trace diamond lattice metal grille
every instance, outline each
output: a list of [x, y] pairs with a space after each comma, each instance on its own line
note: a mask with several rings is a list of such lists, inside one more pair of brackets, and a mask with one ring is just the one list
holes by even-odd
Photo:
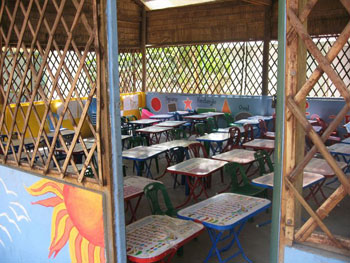
[[[98, 73], [100, 66], [98, 35], [97, 7], [94, 1], [62, 0], [29, 1], [26, 5], [20, 0], [2, 2], [0, 10], [0, 46], [2, 51], [0, 55], [0, 131], [0, 162], [9, 165], [18, 166], [47, 175], [64, 177], [68, 175], [76, 177], [80, 183], [85, 180], [102, 184], [101, 150], [100, 137], [100, 108], [99, 101], [100, 77]], [[52, 20], [48, 21], [48, 11], [49, 9]]]

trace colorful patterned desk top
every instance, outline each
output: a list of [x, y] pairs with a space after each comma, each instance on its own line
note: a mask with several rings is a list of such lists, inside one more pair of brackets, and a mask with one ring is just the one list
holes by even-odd
[[[227, 127], [225, 128], [220, 128], [216, 131], [218, 132], [223, 133], [228, 133], [230, 128], [233, 128], [231, 127]], [[244, 127], [242, 126], [237, 126], [235, 127], [239, 128], [240, 132], [243, 133], [244, 133]], [[252, 127], [255, 129], [256, 129], [256, 127]]]
[[165, 127], [178, 127], [188, 122], [184, 121], [165, 121], [163, 122], [162, 122], [156, 125], [156, 126]]
[[230, 134], [228, 133], [223, 133], [215, 132], [217, 133], [212, 133], [201, 136], [196, 138], [197, 141], [201, 141], [216, 142], [222, 142], [226, 141], [230, 138]]
[[236, 124], [243, 124], [241, 125], [245, 124], [258, 125], [259, 123], [258, 119], [243, 119], [233, 122]]
[[152, 116], [150, 116], [150, 119], [169, 119], [173, 117], [173, 115], [167, 114], [156, 114]]
[[150, 125], [155, 123], [160, 122], [160, 120], [150, 119], [141, 119], [137, 120], [128, 122], [131, 124], [142, 125]]
[[242, 149], [234, 149], [232, 150], [227, 152], [212, 156], [212, 159], [220, 160], [230, 162], [234, 162], [242, 164], [247, 164], [252, 162], [256, 160], [255, 159], [254, 155], [255, 151]]
[[204, 113], [200, 113], [200, 115], [206, 115], [208, 117], [217, 117], [222, 116], [225, 114], [222, 112], [206, 112]]
[[208, 116], [201, 114], [195, 114], [197, 115], [193, 115], [183, 116], [184, 119], [201, 120], [203, 120], [207, 118]]
[[328, 147], [327, 147], [330, 152], [336, 154], [350, 155], [350, 145], [343, 143], [337, 143], [332, 145]]
[[[310, 161], [306, 166], [304, 169], [304, 171], [313, 173], [317, 173], [322, 175], [330, 177], [335, 175], [334, 171], [332, 169], [329, 165], [326, 160], [317, 158], [314, 158], [310, 160]], [[336, 163], [337, 163], [340, 168], [340, 169], [344, 169], [347, 165], [345, 162], [341, 162], [337, 161]]]
[[[265, 188], [273, 188], [274, 174], [275, 173], [269, 173], [265, 175], [258, 177], [252, 180], [252, 183], [257, 186], [259, 186]], [[324, 176], [320, 174], [307, 172], [304, 172], [303, 181], [303, 188], [307, 188], [315, 184], [324, 179]]]
[[166, 151], [164, 148], [156, 148], [149, 146], [139, 146], [130, 149], [124, 150], [122, 153], [122, 157], [125, 159], [139, 160], [140, 161], [146, 160], [162, 153]]
[[178, 216], [185, 219], [198, 220], [206, 226], [221, 230], [229, 229], [233, 227], [237, 224], [247, 219], [257, 213], [269, 207], [271, 202], [266, 199], [253, 197], [231, 193], [224, 193], [215, 196], [183, 209], [178, 212]]
[[173, 148], [179, 147], [183, 147], [187, 148], [190, 144], [194, 143], [198, 143], [196, 141], [184, 140], [175, 140], [166, 142], [158, 144], [157, 144], [150, 146], [153, 148], [162, 148], [168, 150], [172, 149]]
[[256, 115], [254, 116], [249, 117], [246, 119], [253, 120], [257, 120], [262, 119], [260, 120], [268, 121], [273, 119], [273, 116], [268, 116]]
[[171, 249], [175, 247], [180, 246], [194, 238], [204, 229], [203, 225], [191, 221], [173, 218], [167, 216], [153, 215], [144, 218], [131, 224], [126, 226], [127, 255], [129, 259], [135, 262], [154, 262], [158, 261], [168, 254]]
[[245, 147], [256, 149], [273, 150], [274, 148], [274, 140], [266, 139], [254, 139], [254, 140], [247, 142], [242, 145]]
[[135, 130], [136, 132], [147, 133], [160, 133], [168, 131], [172, 129], [171, 127], [164, 127], [154, 126], [150, 126], [148, 127], [147, 127]]
[[206, 176], [218, 170], [224, 166], [227, 162], [223, 161], [221, 161], [205, 158], [192, 158], [190, 159], [185, 161], [167, 168], [167, 171], [171, 173], [175, 173], [187, 175], [192, 176]]
[[157, 182], [162, 183], [162, 182], [143, 177], [139, 176], [128, 176], [124, 177], [124, 199], [126, 200], [134, 198], [136, 196], [138, 196], [144, 192], [144, 187], [149, 184], [152, 183]]

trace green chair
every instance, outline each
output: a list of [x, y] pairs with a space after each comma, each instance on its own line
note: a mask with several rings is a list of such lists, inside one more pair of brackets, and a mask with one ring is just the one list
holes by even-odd
[[187, 137], [186, 130], [182, 128], [175, 128], [170, 131], [171, 138], [174, 140], [186, 139]]
[[[268, 153], [264, 150], [260, 150], [256, 152], [255, 151], [254, 156], [255, 158], [258, 163], [259, 167], [259, 176], [261, 176], [263, 175], [274, 171], [274, 168], [272, 162]], [[267, 168], [266, 166], [267, 164]]]
[[[255, 186], [251, 184], [246, 175], [244, 167], [238, 163], [237, 163], [231, 162], [233, 163], [229, 163], [224, 166], [224, 170], [225, 174], [229, 174], [231, 177], [231, 192], [234, 193], [246, 195], [251, 196], [258, 196], [265, 197], [266, 195], [266, 189], [260, 188]], [[240, 175], [242, 179], [242, 183], [240, 184], [239, 185], [238, 175]]]
[[206, 131], [206, 125], [203, 123], [196, 123], [195, 126], [195, 131], [198, 136], [202, 136], [205, 135]]
[[197, 108], [196, 112], [199, 114], [203, 113], [212, 112], [216, 112], [216, 109], [214, 108]]
[[226, 121], [227, 127], [230, 127], [231, 125], [235, 125], [234, 123], [235, 121], [233, 116], [229, 113], [225, 113], [224, 116], [224, 117]]
[[[158, 182], [154, 182], [147, 185], [144, 189], [144, 193], [150, 205], [152, 214], [155, 215], [167, 215], [172, 217], [176, 217], [177, 215], [177, 211], [173, 206], [166, 189], [164, 185], [163, 184]], [[162, 209], [162, 207], [160, 201], [162, 196], [165, 206], [166, 207]]]
[[206, 129], [207, 133], [217, 132], [217, 126], [215, 121], [213, 117], [209, 117], [208, 119], [207, 117], [206, 124]]

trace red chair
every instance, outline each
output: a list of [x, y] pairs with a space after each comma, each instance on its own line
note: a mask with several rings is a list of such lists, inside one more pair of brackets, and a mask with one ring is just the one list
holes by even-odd
[[242, 144], [243, 143], [244, 143], [254, 140], [254, 130], [252, 125], [250, 124], [245, 124], [243, 125], [244, 129], [244, 136]]
[[275, 139], [275, 132], [271, 132], [267, 130], [266, 122], [264, 120], [260, 119], [258, 120], [259, 122], [260, 134], [260, 138], [269, 139]]
[[191, 158], [200, 158], [200, 157], [204, 158], [208, 158], [208, 154], [205, 148], [200, 142], [195, 142], [197, 143], [193, 143], [188, 146], [189, 154]]
[[222, 152], [226, 152], [237, 148], [240, 148], [241, 134], [240, 130], [238, 127], [234, 127], [234, 126], [229, 129], [230, 138], [228, 140], [226, 145], [222, 151]]

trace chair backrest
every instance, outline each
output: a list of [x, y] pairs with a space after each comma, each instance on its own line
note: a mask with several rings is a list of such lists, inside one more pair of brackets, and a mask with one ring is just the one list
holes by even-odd
[[210, 133], [215, 132], [213, 131], [217, 129], [215, 121], [213, 117], [210, 117], [206, 119], [206, 129], [207, 133]]
[[226, 152], [236, 148], [240, 148], [241, 134], [240, 129], [237, 127], [231, 127], [229, 130], [230, 137], [229, 138], [226, 145], [223, 150], [223, 152]]
[[[176, 211], [173, 206], [170, 199], [166, 189], [164, 185], [163, 184], [158, 182], [154, 182], [147, 185], [144, 189], [144, 193], [150, 205], [152, 214], [155, 215], [161, 215], [176, 216]], [[165, 209], [162, 209], [160, 201], [162, 200], [163, 199], [165, 205]], [[159, 198], [162, 197], [162, 199]]]
[[259, 122], [260, 136], [262, 138], [263, 138], [268, 130], [267, 129], [266, 122], [264, 120], [260, 119], [257, 121]]
[[189, 154], [191, 158], [197, 158], [201, 157], [208, 158], [208, 156], [207, 152], [205, 148], [200, 142], [195, 142], [197, 143], [193, 143], [188, 146]]
[[134, 115], [129, 115], [127, 116], [126, 117], [126, 118], [128, 122], [137, 120], [137, 117]]
[[130, 148], [136, 147], [139, 146], [148, 146], [148, 141], [146, 137], [142, 136], [134, 136], [129, 139]]
[[170, 131], [172, 139], [174, 140], [185, 139], [187, 138], [186, 130], [181, 128], [176, 128]]
[[209, 112], [216, 112], [216, 109], [214, 108], [197, 108], [196, 112], [199, 114]]
[[[264, 150], [259, 150], [254, 153], [255, 160], [258, 162], [259, 168], [259, 175], [261, 176], [263, 175], [274, 171], [274, 168], [272, 162], [268, 153]], [[266, 166], [267, 164], [267, 168]]]
[[245, 124], [243, 125], [244, 129], [244, 136], [242, 144], [243, 143], [247, 142], [253, 140], [254, 140], [254, 130], [252, 125], [250, 124]]
[[225, 121], [226, 119], [227, 127], [228, 127], [235, 122], [234, 117], [229, 113], [224, 113]]
[[186, 149], [183, 147], [180, 146], [169, 150], [169, 158], [171, 163], [173, 163], [177, 164], [183, 162], [186, 156]]
[[231, 192], [235, 192], [239, 187], [239, 184], [238, 175], [240, 175], [242, 179], [243, 185], [249, 185], [250, 183], [246, 175], [244, 167], [238, 163], [232, 162], [228, 163], [224, 166], [224, 173], [229, 175], [231, 178]]
[[197, 135], [201, 136], [205, 135], [206, 131], [206, 125], [203, 123], [196, 123], [195, 126], [195, 130], [197, 134]]

